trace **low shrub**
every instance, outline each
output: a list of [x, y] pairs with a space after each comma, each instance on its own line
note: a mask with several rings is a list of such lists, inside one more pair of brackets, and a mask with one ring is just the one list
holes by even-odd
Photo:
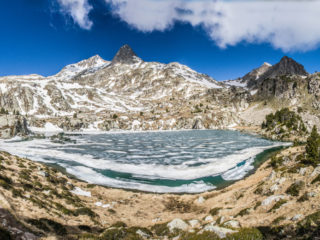
[[304, 184], [304, 182], [302, 181], [298, 181], [294, 183], [290, 186], [288, 188], [286, 191], [286, 193], [292, 196], [299, 196], [299, 193], [302, 188], [303, 188]]
[[169, 228], [167, 227], [167, 223], [163, 223], [161, 224], [157, 224], [151, 227], [151, 230], [158, 236], [164, 236], [169, 234], [170, 232]]
[[287, 203], [287, 200], [283, 199], [280, 200], [274, 204], [272, 208], [267, 212], [270, 212], [275, 211], [275, 210], [280, 208], [283, 204]]
[[250, 208], [244, 208], [246, 209], [242, 209], [238, 214], [237, 213], [235, 217], [239, 216], [243, 217], [242, 216], [249, 214], [249, 212]]
[[196, 233], [183, 233], [181, 237], [178, 239], [185, 240], [218, 240], [220, 239], [219, 236], [212, 232], [209, 232], [207, 231], [200, 234]]
[[216, 216], [222, 208], [218, 207], [214, 208], [209, 211], [209, 213], [211, 216]]
[[312, 180], [311, 184], [313, 184], [320, 181], [320, 173], [316, 178]]
[[127, 226], [127, 224], [123, 222], [119, 221], [115, 223], [110, 227], [119, 228], [126, 228]]
[[263, 240], [264, 238], [262, 234], [258, 229], [254, 228], [241, 228], [243, 229], [239, 229], [237, 233], [235, 233], [227, 235], [226, 240]]

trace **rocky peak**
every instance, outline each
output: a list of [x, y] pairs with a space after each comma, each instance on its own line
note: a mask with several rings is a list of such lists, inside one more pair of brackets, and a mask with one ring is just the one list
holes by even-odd
[[253, 70], [247, 74], [243, 77], [241, 82], [244, 83], [246, 83], [248, 88], [250, 88], [256, 84], [257, 80], [262, 75], [272, 67], [272, 65], [268, 63], [265, 62], [259, 67]]
[[119, 49], [117, 53], [114, 57], [112, 61], [112, 64], [120, 63], [127, 64], [132, 64], [137, 62], [141, 60], [132, 49], [129, 45], [126, 44]]
[[300, 64], [291, 58], [284, 56], [280, 61], [280, 62], [271, 67], [268, 71], [263, 74], [262, 78], [264, 79], [269, 78], [273, 78], [284, 75], [295, 75], [304, 76], [308, 75], [308, 74], [304, 68], [304, 66]]

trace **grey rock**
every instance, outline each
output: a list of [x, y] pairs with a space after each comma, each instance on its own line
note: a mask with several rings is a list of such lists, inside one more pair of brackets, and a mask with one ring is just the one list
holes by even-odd
[[136, 54], [129, 45], [125, 44], [127, 45], [122, 46], [119, 50], [114, 57], [112, 61], [112, 64], [120, 63], [125, 64], [132, 64], [136, 63], [139, 58], [138, 58]]
[[39, 171], [38, 174], [39, 175], [45, 177], [49, 177], [49, 174], [47, 172], [43, 171]]
[[229, 234], [236, 233], [237, 231], [221, 227], [215, 226], [212, 224], [208, 224], [199, 232], [201, 233], [207, 231], [213, 232], [217, 234], [220, 238], [225, 238], [227, 234]]
[[188, 228], [189, 227], [187, 223], [181, 219], [177, 218], [173, 220], [167, 224], [167, 226], [172, 233], [174, 230], [175, 229], [186, 231]]
[[240, 224], [239, 221], [235, 220], [230, 220], [226, 222], [223, 224], [223, 225], [227, 227], [238, 228], [240, 228]]

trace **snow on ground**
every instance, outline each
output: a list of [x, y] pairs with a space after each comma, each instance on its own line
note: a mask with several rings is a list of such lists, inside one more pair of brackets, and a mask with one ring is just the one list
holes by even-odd
[[234, 80], [224, 81], [224, 83], [230, 86], [241, 87], [245, 88], [246, 86], [247, 88], [247, 84], [242, 82], [241, 82], [240, 78], [239, 80]]
[[62, 129], [55, 125], [49, 122], [47, 122], [43, 128], [33, 127], [29, 127], [30, 130], [34, 132], [63, 132], [63, 129]]
[[75, 187], [75, 189], [71, 191], [70, 192], [77, 195], [82, 196], [91, 197], [91, 192], [89, 192], [85, 191], [78, 187]]

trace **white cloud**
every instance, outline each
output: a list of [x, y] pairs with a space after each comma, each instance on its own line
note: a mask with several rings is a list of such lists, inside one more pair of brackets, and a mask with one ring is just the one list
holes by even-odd
[[88, 3], [88, 0], [58, 0], [58, 2], [61, 8], [62, 12], [66, 14], [71, 16], [74, 22], [78, 24], [81, 28], [88, 30], [92, 28], [93, 23], [89, 18], [89, 12], [92, 10], [92, 6]]
[[163, 31], [173, 26], [176, 21], [180, 21], [188, 23], [194, 26], [202, 25], [210, 37], [222, 48], [235, 45], [243, 41], [251, 43], [271, 43], [275, 48], [279, 48], [285, 51], [307, 51], [319, 45], [320, 41], [320, 30], [319, 26], [320, 20], [320, 1], [289, 1], [285, 0], [275, 1], [226, 1], [204, 0], [104, 0], [112, 6], [113, 12], [130, 25], [139, 30], [147, 32], [157, 30]]

